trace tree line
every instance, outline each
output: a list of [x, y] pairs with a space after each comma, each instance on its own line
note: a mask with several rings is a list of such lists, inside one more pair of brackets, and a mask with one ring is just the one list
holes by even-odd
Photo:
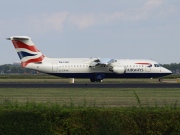
[[[23, 69], [20, 65], [8, 64], [3, 64], [5, 65], [0, 65], [0, 74], [34, 74], [38, 73], [37, 71], [24, 68]], [[172, 63], [170, 64], [162, 64], [162, 66], [170, 70], [175, 74], [180, 74], [180, 62], [179, 64], [177, 63]]]
[[162, 66], [172, 71], [174, 75], [175, 74], [180, 74], [180, 62], [179, 64], [177, 63], [173, 63], [169, 64], [163, 64]]
[[6, 64], [4, 65], [0, 65], [0, 74], [36, 74], [37, 72], [38, 71], [27, 69], [28, 68], [23, 68], [19, 65], [10, 64]]

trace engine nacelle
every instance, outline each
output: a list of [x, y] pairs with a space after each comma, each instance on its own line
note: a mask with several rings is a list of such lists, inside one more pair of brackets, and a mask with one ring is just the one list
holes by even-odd
[[118, 74], [124, 74], [125, 72], [125, 68], [124, 67], [116, 66], [114, 67], [113, 67], [109, 70], [111, 71]]

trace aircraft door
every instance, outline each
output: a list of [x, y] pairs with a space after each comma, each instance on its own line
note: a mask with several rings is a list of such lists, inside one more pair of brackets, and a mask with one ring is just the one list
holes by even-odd
[[150, 72], [151, 71], [151, 67], [147, 66], [145, 68], [146, 72]]
[[58, 71], [58, 67], [57, 63], [52, 63], [52, 72], [57, 72]]

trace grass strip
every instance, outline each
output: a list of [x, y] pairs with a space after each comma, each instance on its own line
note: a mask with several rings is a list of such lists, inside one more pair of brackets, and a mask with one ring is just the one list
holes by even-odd
[[76, 107], [72, 105], [66, 106], [62, 106], [54, 103], [50, 104], [29, 102], [23, 105], [17, 102], [15, 103], [12, 102], [8, 104], [1, 104], [0, 109], [0, 133], [8, 135], [17, 134], [39, 135], [40, 134], [53, 135], [58, 134], [69, 135], [67, 134], [80, 135], [88, 134], [99, 135], [105, 135], [114, 134], [112, 135], [121, 134], [131, 135], [148, 134], [180, 134], [180, 107], [166, 107], [168, 106], [160, 107], [139, 107], [117, 108], [95, 107], [90, 107], [82, 106]]

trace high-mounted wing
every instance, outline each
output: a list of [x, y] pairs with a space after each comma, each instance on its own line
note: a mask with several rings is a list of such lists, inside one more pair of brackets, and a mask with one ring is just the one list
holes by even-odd
[[90, 67], [95, 67], [99, 65], [104, 65], [104, 66], [108, 65], [117, 61], [117, 60], [109, 58], [99, 58], [95, 60], [90, 64]]

